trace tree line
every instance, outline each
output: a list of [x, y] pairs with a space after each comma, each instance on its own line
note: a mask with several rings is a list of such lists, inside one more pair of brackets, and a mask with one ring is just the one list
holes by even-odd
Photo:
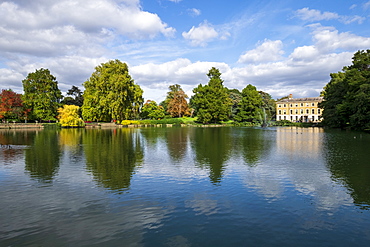
[[0, 118], [9, 120], [26, 121], [55, 121], [59, 118], [63, 124], [74, 126], [82, 125], [80, 117], [85, 121], [120, 122], [129, 119], [160, 119], [168, 117], [179, 118], [186, 116], [197, 117], [197, 121], [201, 123], [217, 123], [230, 120], [240, 122], [261, 123], [264, 119], [273, 117], [275, 112], [274, 101], [268, 93], [257, 91], [256, 87], [249, 85], [241, 91], [234, 89], [229, 89], [224, 86], [221, 74], [217, 68], [211, 68], [208, 73], [209, 81], [205, 86], [201, 84], [193, 89], [194, 94], [190, 99], [178, 84], [171, 85], [164, 101], [158, 103], [152, 100], [147, 100], [144, 104], [143, 91], [130, 76], [127, 64], [117, 60], [112, 60], [96, 67], [89, 79], [83, 83], [84, 91], [75, 86], [71, 87], [64, 98], [58, 87], [58, 82], [48, 69], [42, 68], [31, 73], [22, 81], [24, 95], [16, 93], [11, 90], [2, 90], [0, 97], [1, 101], [0, 110]]
[[[266, 92], [258, 91], [256, 87], [250, 84], [240, 91], [236, 89], [230, 89], [224, 86], [220, 71], [213, 66], [207, 74], [209, 81], [206, 85], [199, 84], [193, 91], [193, 95], [190, 99], [178, 84], [171, 85], [164, 101], [158, 103], [152, 100], [147, 100], [144, 104], [143, 91], [130, 76], [127, 64], [117, 60], [111, 60], [96, 67], [89, 79], [83, 83], [84, 91], [73, 85], [64, 98], [58, 87], [58, 82], [48, 69], [42, 68], [31, 73], [22, 81], [24, 94], [18, 94], [9, 89], [3, 89], [0, 95], [0, 119], [19, 121], [55, 121], [62, 116], [65, 125], [82, 125], [83, 121], [100, 121], [120, 123], [125, 120], [147, 119], [180, 118], [185, 116], [196, 117], [199, 123], [217, 123], [230, 120], [237, 124], [264, 124], [275, 117], [275, 100]], [[326, 85], [321, 93], [325, 100], [320, 104], [323, 109], [323, 125], [331, 127], [365, 130], [370, 129], [370, 50], [356, 52], [353, 57], [352, 65], [344, 67], [341, 72], [330, 74], [331, 80]]]

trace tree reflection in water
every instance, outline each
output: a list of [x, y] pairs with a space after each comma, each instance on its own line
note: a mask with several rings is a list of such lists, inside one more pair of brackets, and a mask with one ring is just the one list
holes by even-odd
[[326, 131], [326, 137], [324, 141], [325, 151], [325, 157], [333, 179], [337, 181], [342, 181], [349, 191], [355, 203], [365, 209], [370, 209], [370, 167], [369, 156], [368, 154], [370, 150], [370, 135], [363, 133], [357, 133], [353, 132], [343, 133], [343, 131], [338, 131], [332, 130], [330, 131]]
[[181, 161], [184, 157], [187, 151], [189, 134], [189, 128], [169, 128], [166, 132], [166, 140], [168, 152], [170, 156], [173, 161], [177, 162]]
[[212, 183], [217, 184], [221, 181], [225, 168], [224, 163], [229, 159], [232, 147], [231, 133], [231, 128], [219, 128], [195, 128], [191, 135], [190, 139], [195, 156], [196, 161], [199, 167], [203, 168], [205, 166], [209, 168], [210, 174], [210, 178]]
[[121, 191], [127, 189], [130, 185], [131, 178], [136, 166], [140, 165], [143, 159], [143, 151], [140, 137], [136, 129], [132, 129], [123, 128], [121, 129], [116, 129], [86, 130], [83, 135], [82, 140], [85, 154], [87, 170], [93, 174], [97, 182], [106, 188], [116, 191]]
[[41, 182], [46, 183], [50, 183], [58, 172], [61, 153], [60, 145], [59, 147], [58, 142], [58, 132], [54, 130], [44, 130], [36, 133], [33, 144], [29, 148], [25, 149], [25, 168], [29, 173], [32, 178], [37, 178]]

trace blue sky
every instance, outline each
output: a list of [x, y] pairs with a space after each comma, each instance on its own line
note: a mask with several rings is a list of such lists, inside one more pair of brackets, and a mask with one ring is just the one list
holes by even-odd
[[370, 0], [360, 1], [329, 0], [325, 1], [269, 0], [234, 1], [174, 0], [60, 0], [56, 1], [40, 0], [2, 0], [0, 6], [0, 89], [10, 88], [18, 92], [22, 92], [22, 81], [29, 73], [41, 68], [48, 68], [57, 78], [61, 90], [65, 92], [74, 85], [83, 89], [82, 84], [93, 73], [95, 66], [113, 59], [118, 59], [128, 64], [131, 76], [144, 91], [144, 98], [161, 102], [165, 97], [169, 85], [180, 84], [189, 96], [199, 83], [205, 84], [209, 81], [206, 75], [210, 67], [217, 67], [222, 74], [225, 87], [242, 89], [250, 83], [260, 90], [270, 93], [275, 99], [291, 93], [296, 97], [316, 97], [330, 79], [330, 73], [338, 72], [345, 66], [351, 64], [351, 58], [357, 50], [370, 49]]

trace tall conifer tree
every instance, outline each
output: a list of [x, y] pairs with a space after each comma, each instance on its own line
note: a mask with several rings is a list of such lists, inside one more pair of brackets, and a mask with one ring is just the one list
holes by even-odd
[[207, 85], [200, 84], [197, 88], [193, 89], [194, 94], [191, 100], [191, 104], [194, 108], [198, 117], [198, 121], [204, 123], [216, 123], [220, 121], [227, 120], [230, 115], [231, 107], [231, 100], [229, 97], [229, 93], [227, 88], [223, 86], [223, 81], [221, 78], [221, 74], [217, 68], [212, 67], [207, 75], [210, 79]]

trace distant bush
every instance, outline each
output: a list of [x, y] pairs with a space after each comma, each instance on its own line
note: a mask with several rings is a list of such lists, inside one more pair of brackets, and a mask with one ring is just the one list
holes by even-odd
[[123, 125], [136, 125], [140, 124], [140, 122], [136, 120], [122, 120], [121, 123]]
[[166, 119], [154, 120], [139, 120], [140, 124], [168, 124], [179, 125], [184, 124], [184, 123], [183, 119], [179, 118], [164, 118]]
[[74, 105], [64, 105], [63, 107], [58, 109], [58, 114], [59, 112], [58, 118], [62, 127], [82, 127], [85, 125], [84, 121], [80, 118], [78, 113], [79, 111], [79, 107]]

